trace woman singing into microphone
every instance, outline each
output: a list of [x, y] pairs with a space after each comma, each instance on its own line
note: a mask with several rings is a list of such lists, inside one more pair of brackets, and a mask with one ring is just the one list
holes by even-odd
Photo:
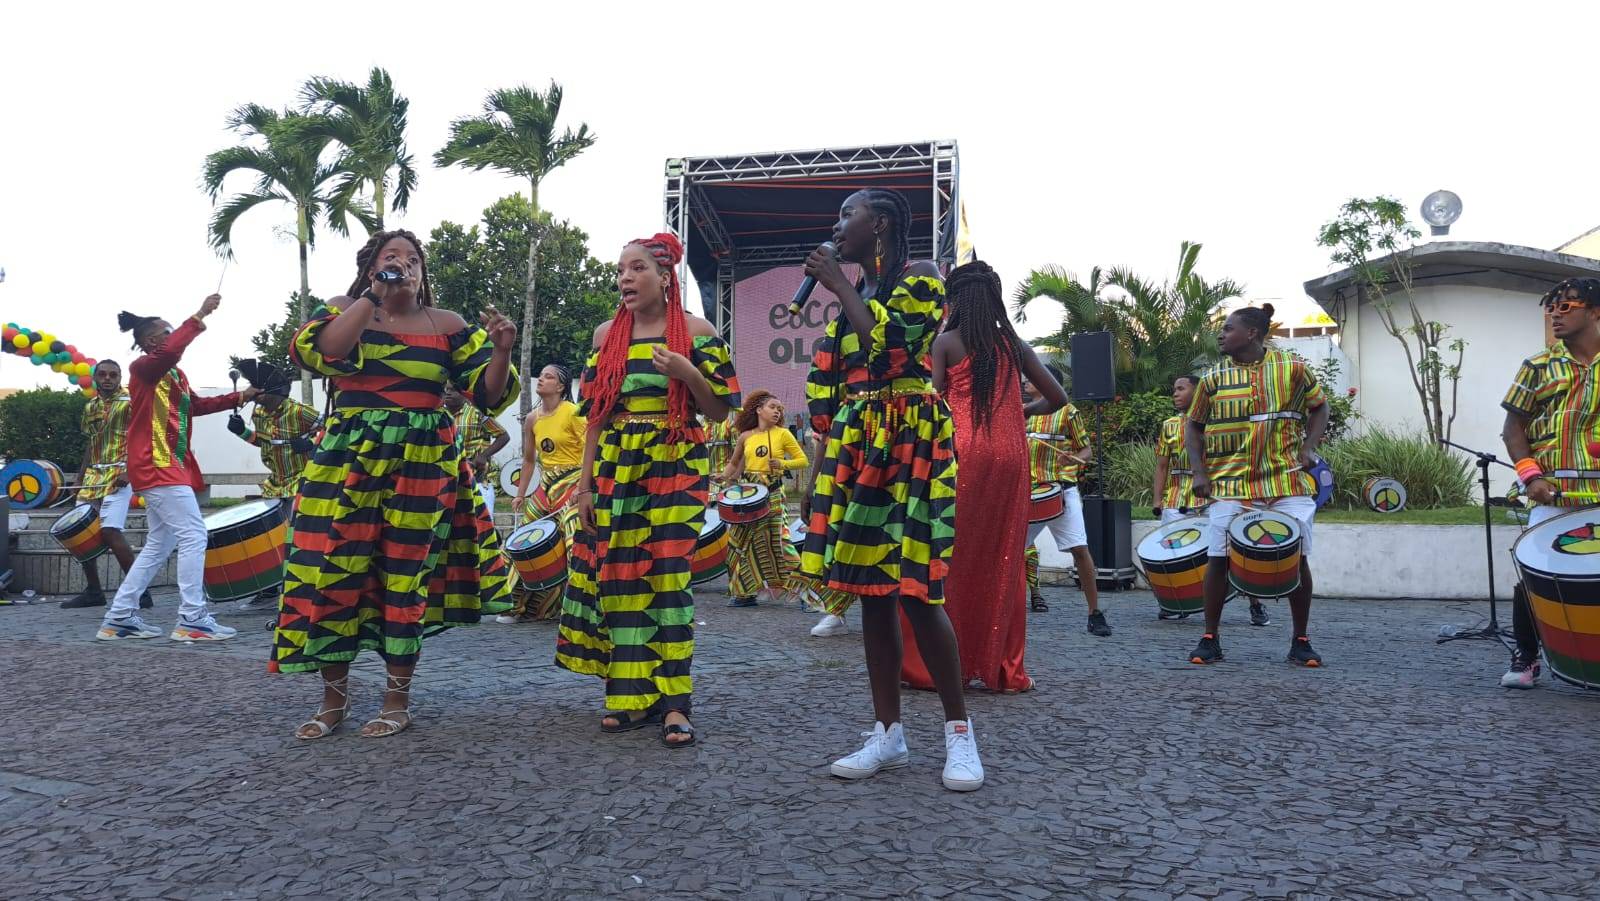
[[[944, 611], [944, 583], [954, 539], [956, 466], [951, 415], [933, 388], [927, 359], [945, 312], [945, 288], [935, 264], [909, 259], [910, 208], [904, 197], [895, 191], [867, 189], [846, 197], [833, 233], [834, 251], [822, 246], [808, 258], [805, 271], [839, 299], [843, 307], [819, 343], [808, 378], [807, 395], [815, 431], [828, 437], [818, 466], [800, 573], [828, 613], [838, 614], [859, 596], [866, 658], [876, 721], [862, 749], [832, 764], [833, 775], [857, 780], [909, 762], [900, 718], [900, 677], [903, 653], [897, 605], [905, 612], [944, 708], [946, 757], [942, 783], [951, 790], [968, 791], [981, 787], [984, 775], [964, 701], [955, 633]], [[852, 284], [839, 263], [859, 263], [863, 278]]]

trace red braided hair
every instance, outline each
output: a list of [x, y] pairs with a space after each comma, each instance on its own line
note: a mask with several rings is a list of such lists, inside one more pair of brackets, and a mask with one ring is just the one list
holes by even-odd
[[[591, 404], [590, 428], [598, 428], [616, 403], [621, 393], [627, 369], [629, 348], [632, 341], [633, 315], [625, 303], [620, 303], [598, 355], [594, 378], [584, 387]], [[693, 352], [676, 268], [683, 258], [683, 248], [677, 237], [670, 233], [659, 233], [651, 237], [630, 241], [628, 246], [638, 245], [649, 251], [656, 264], [668, 277], [666, 300], [666, 342], [668, 349], [688, 357]], [[690, 421], [690, 393], [686, 385], [677, 379], [669, 379], [667, 429], [676, 431]]]

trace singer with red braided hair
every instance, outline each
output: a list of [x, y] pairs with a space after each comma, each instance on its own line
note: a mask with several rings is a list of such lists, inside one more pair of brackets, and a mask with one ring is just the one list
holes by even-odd
[[556, 648], [556, 664], [575, 672], [599, 676], [605, 681], [606, 709], [600, 723], [602, 731], [615, 734], [660, 722], [662, 743], [671, 748], [685, 748], [696, 741], [690, 716], [694, 613], [690, 561], [704, 521], [709, 489], [709, 453], [697, 413], [721, 421], [741, 403], [729, 349], [708, 321], [685, 314], [676, 269], [684, 252], [675, 235], [659, 234], [625, 245], [616, 271], [621, 303], [612, 320], [597, 327], [583, 379], [581, 411], [588, 421], [576, 500], [583, 530], [572, 550]]

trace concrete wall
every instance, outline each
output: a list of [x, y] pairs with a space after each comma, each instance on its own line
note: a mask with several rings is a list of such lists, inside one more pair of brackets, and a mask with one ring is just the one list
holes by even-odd
[[[1545, 345], [1545, 323], [1534, 294], [1475, 286], [1417, 287], [1417, 304], [1424, 318], [1449, 324], [1448, 338], [1459, 337], [1467, 341], [1453, 441], [1504, 456], [1500, 433], [1505, 414], [1499, 405], [1520, 363]], [[1365, 305], [1347, 317], [1342, 337], [1343, 348], [1352, 361], [1351, 384], [1358, 388], [1357, 407], [1363, 417], [1362, 425], [1378, 424], [1403, 431], [1423, 431], [1421, 408], [1409, 376], [1401, 344], [1384, 331], [1376, 312]], [[1510, 469], [1491, 468], [1492, 488], [1498, 494], [1504, 492], [1514, 478]], [[1397, 312], [1408, 316], [1401, 300]]]

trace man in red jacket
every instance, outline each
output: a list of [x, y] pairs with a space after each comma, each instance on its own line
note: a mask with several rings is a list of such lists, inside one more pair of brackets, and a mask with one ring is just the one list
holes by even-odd
[[169, 637], [181, 641], [225, 640], [236, 635], [236, 629], [218, 624], [206, 607], [203, 584], [207, 535], [195, 493], [203, 488], [201, 469], [191, 450], [192, 417], [231, 409], [255, 396], [255, 388], [205, 399], [191, 393], [186, 375], [176, 367], [188, 345], [205, 327], [202, 320], [220, 306], [219, 294], [206, 297], [200, 309], [175, 329], [160, 317], [139, 317], [123, 311], [117, 318], [122, 331], [130, 331], [143, 355], [130, 365], [127, 470], [128, 483], [147, 501], [148, 534], [144, 546], [121, 585], [96, 637], [100, 640], [159, 638], [160, 632], [137, 616], [138, 599], [176, 547], [180, 603], [179, 619]]

